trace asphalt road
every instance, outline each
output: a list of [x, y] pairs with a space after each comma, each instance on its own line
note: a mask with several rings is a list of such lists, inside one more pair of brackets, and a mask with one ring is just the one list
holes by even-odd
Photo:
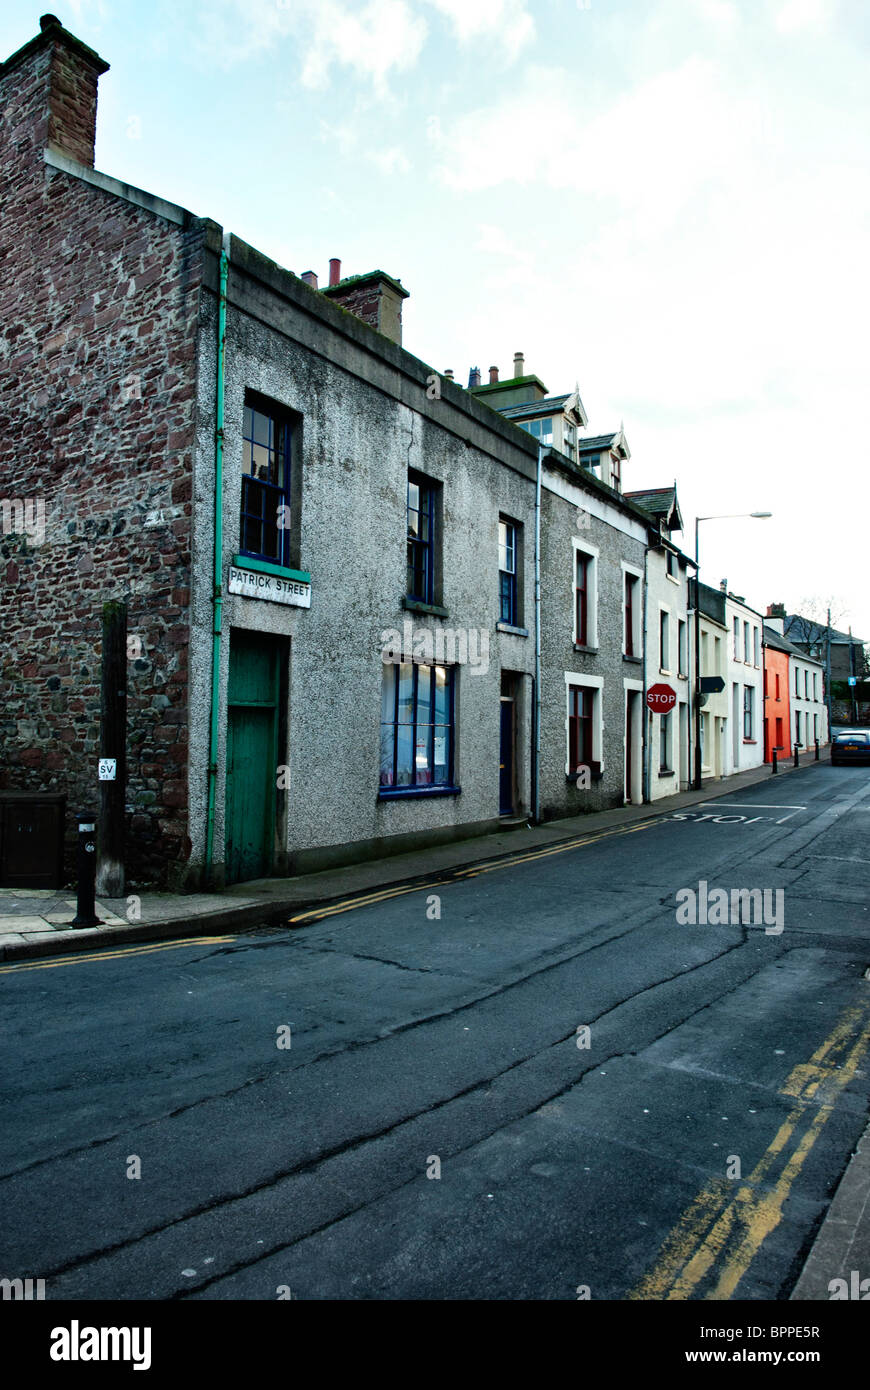
[[[870, 1025], [870, 769], [821, 765], [567, 849], [556, 849], [326, 917], [302, 929], [255, 933], [219, 942], [161, 943], [0, 968], [3, 1046], [0, 1142], [0, 1275], [45, 1278], [47, 1298], [362, 1299], [786, 1299], [867, 1115]], [[766, 922], [705, 921], [683, 921], [703, 880], [709, 889], [770, 889]]]

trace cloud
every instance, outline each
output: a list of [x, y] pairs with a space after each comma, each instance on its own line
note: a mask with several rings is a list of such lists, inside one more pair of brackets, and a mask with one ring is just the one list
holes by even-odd
[[389, 75], [410, 69], [416, 63], [429, 32], [425, 20], [416, 14], [408, 0], [369, 0], [364, 4], [347, 3], [343, 0], [224, 0], [223, 13], [214, 2], [203, 31], [202, 45], [227, 68], [265, 51], [291, 35], [298, 40], [302, 55], [301, 84], [310, 88], [326, 88], [335, 68], [344, 69], [371, 83], [378, 96], [387, 95]]
[[[438, 178], [451, 189], [470, 193], [512, 182], [542, 191], [576, 190], [589, 199], [611, 199], [664, 225], [674, 221], [702, 184], [721, 176], [723, 168], [737, 169], [757, 138], [760, 112], [750, 97], [721, 88], [714, 63], [693, 56], [675, 69], [658, 74], [623, 95], [617, 95], [603, 111], [580, 92], [573, 74], [559, 68], [530, 67], [518, 89], [494, 104], [463, 115], [446, 130], [434, 126], [428, 133], [439, 158]], [[505, 132], [510, 131], [510, 159], [505, 159]]]
[[791, 33], [809, 29], [816, 30], [827, 28], [832, 18], [832, 7], [831, 0], [785, 0], [784, 4], [778, 5], [774, 20], [775, 26], [780, 33]]
[[386, 176], [408, 173], [412, 166], [405, 154], [397, 147], [387, 149], [366, 152], [367, 159]]
[[723, 31], [732, 31], [740, 23], [740, 15], [732, 0], [693, 0], [693, 7], [699, 16], [715, 27]]
[[415, 15], [405, 0], [374, 0], [355, 10], [335, 0], [318, 0], [314, 5], [306, 4], [313, 30], [302, 73], [303, 84], [312, 87], [326, 86], [333, 64], [349, 68], [359, 76], [370, 78], [377, 90], [386, 90], [386, 78], [393, 71], [405, 71], [415, 64], [423, 47], [428, 31], [424, 20]]
[[427, 3], [449, 20], [460, 43], [466, 44], [483, 39], [495, 41], [512, 60], [535, 38], [535, 22], [526, 7], [525, 0], [427, 0]]

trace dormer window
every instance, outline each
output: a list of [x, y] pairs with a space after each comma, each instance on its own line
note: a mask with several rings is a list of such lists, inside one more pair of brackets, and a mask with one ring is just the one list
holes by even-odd
[[572, 461], [576, 461], [576, 426], [566, 419], [563, 419], [563, 438], [562, 451], [570, 457]]
[[553, 447], [553, 418], [517, 422], [538, 440], [543, 447]]
[[616, 490], [621, 490], [621, 462], [619, 458], [615, 453], [611, 453], [610, 460], [610, 485]]

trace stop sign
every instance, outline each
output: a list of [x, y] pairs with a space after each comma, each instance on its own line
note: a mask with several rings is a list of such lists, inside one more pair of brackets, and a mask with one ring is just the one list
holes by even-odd
[[676, 702], [677, 696], [673, 688], [664, 683], [656, 683], [649, 688], [646, 694], [646, 703], [653, 712], [665, 713], [670, 711]]

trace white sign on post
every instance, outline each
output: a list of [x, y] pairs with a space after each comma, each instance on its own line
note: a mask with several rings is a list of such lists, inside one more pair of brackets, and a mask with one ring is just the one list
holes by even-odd
[[279, 603], [286, 605], [311, 608], [311, 582], [297, 581], [289, 578], [241, 569], [230, 564], [229, 570], [228, 589], [230, 594], [237, 594]]
[[117, 760], [113, 758], [99, 758], [98, 775], [100, 781], [111, 781], [116, 780], [116, 774]]

